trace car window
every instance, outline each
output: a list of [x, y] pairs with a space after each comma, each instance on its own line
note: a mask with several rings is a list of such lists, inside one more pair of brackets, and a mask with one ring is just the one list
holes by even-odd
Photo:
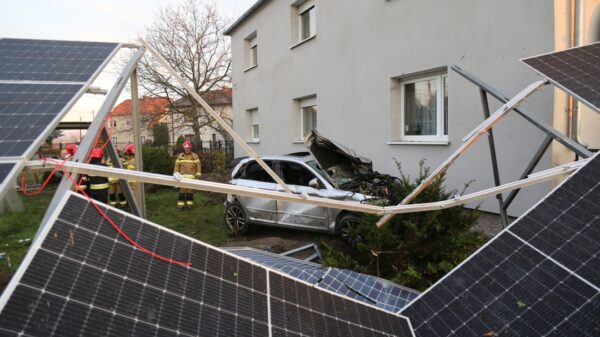
[[299, 164], [291, 162], [281, 162], [281, 166], [283, 177], [285, 183], [291, 185], [305, 186], [309, 186], [309, 181], [317, 177], [305, 167]]
[[[242, 168], [239, 178], [243, 179], [274, 183], [275, 182], [261, 166], [255, 161], [251, 161]], [[271, 161], [264, 161], [270, 168], [274, 168]]]

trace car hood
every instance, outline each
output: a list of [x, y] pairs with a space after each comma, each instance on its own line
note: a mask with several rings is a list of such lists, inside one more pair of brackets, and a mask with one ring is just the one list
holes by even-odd
[[372, 162], [370, 159], [360, 156], [353, 150], [345, 146], [322, 136], [317, 131], [313, 130], [307, 134], [304, 141], [305, 145], [322, 168], [335, 180], [339, 182], [346, 178], [353, 178], [362, 175], [373, 173]]

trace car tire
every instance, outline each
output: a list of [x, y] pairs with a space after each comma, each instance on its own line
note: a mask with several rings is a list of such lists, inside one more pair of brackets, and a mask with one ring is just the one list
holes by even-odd
[[356, 247], [358, 243], [364, 242], [364, 240], [361, 236], [354, 233], [355, 228], [360, 224], [360, 216], [352, 213], [346, 213], [341, 217], [336, 225], [336, 231], [343, 241], [353, 247]]
[[249, 225], [247, 216], [244, 209], [239, 202], [232, 202], [227, 205], [224, 211], [224, 223], [234, 235], [241, 234], [246, 234], [249, 230]]

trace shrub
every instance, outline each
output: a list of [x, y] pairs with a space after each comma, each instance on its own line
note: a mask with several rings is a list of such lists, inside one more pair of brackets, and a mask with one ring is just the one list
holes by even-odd
[[[454, 207], [448, 209], [416, 213], [398, 214], [380, 229], [376, 225], [378, 217], [371, 215], [364, 215], [361, 219], [361, 224], [350, 232], [361, 237], [361, 242], [349, 253], [332, 252], [324, 248], [325, 257], [324, 261], [330, 265], [363, 266], [368, 272], [418, 290], [424, 290], [444, 275], [464, 259], [485, 241], [480, 233], [471, 230], [478, 217], [478, 212], [460, 207]], [[440, 174], [412, 203], [431, 202], [450, 199], [457, 191], [446, 191], [444, 186], [445, 176]], [[419, 175], [414, 181], [402, 173], [401, 166], [397, 163], [401, 175], [400, 182], [390, 187], [402, 197], [406, 196], [430, 174], [430, 169], [425, 167], [421, 161]]]
[[157, 146], [163, 146], [168, 145], [169, 141], [169, 132], [167, 124], [163, 123], [159, 123], [154, 126], [153, 131], [154, 145]]
[[159, 174], [172, 175], [174, 168], [174, 160], [166, 148], [162, 147], [142, 146], [143, 163], [143, 167], [145, 172], [157, 173]]

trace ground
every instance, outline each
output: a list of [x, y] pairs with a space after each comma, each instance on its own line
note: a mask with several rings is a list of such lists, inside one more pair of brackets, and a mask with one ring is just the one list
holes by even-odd
[[[157, 223], [207, 243], [218, 246], [239, 247], [250, 247], [279, 253], [311, 243], [318, 243], [325, 241], [328, 245], [340, 250], [349, 249], [339, 239], [331, 235], [270, 227], [256, 227], [247, 235], [231, 236], [223, 223], [223, 196], [215, 194], [200, 192], [195, 193], [195, 208], [188, 211], [181, 211], [176, 208], [177, 191], [171, 188], [150, 187], [146, 194], [146, 202], [147, 216], [150, 221]], [[0, 291], [5, 286], [23, 258], [35, 234], [48, 205], [55, 191], [55, 187], [49, 187], [36, 197], [21, 197], [23, 201], [24, 211], [17, 213], [7, 213], [0, 216]], [[490, 237], [494, 235], [501, 229], [498, 215], [483, 212], [475, 228]]]

